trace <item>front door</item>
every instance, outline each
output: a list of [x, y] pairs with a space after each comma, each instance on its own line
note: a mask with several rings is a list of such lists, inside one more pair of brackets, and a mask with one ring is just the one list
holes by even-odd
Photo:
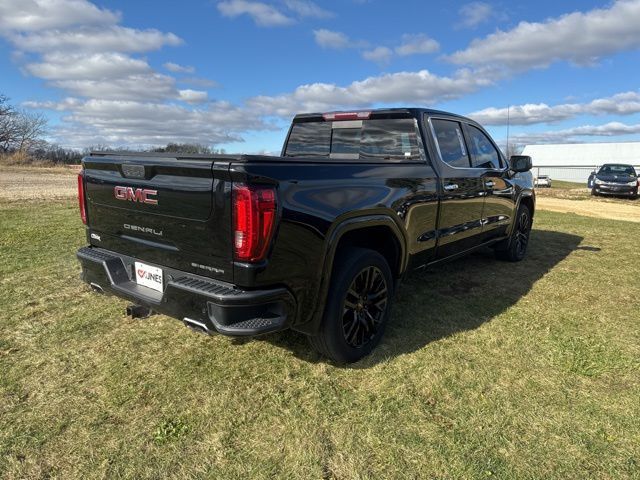
[[497, 148], [485, 133], [474, 125], [466, 124], [465, 129], [467, 143], [471, 159], [472, 167], [480, 172], [485, 190], [485, 199], [482, 217], [483, 225], [483, 240], [488, 241], [505, 235], [515, 213], [516, 202], [515, 189], [512, 181], [509, 176], [506, 162], [502, 157]]

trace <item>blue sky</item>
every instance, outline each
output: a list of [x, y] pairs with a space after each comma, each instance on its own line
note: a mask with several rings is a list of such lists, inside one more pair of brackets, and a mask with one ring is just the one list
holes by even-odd
[[507, 109], [511, 120], [511, 139], [516, 143], [640, 141], [640, 0], [537, 2], [475, 1], [471, 2], [358, 0], [323, 1], [297, 0], [184, 0], [180, 2], [56, 0], [0, 0], [0, 91], [21, 107], [44, 112], [51, 120], [50, 139], [62, 145], [81, 148], [93, 145], [128, 146], [162, 145], [170, 141], [198, 142], [235, 152], [279, 152], [290, 118], [297, 112], [394, 106], [426, 106], [470, 115], [485, 125], [498, 141], [505, 141]]

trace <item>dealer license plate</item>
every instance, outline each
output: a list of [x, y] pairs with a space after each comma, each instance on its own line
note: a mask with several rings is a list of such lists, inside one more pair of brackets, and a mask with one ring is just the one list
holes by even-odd
[[139, 262], [135, 262], [135, 271], [136, 283], [163, 293], [163, 273], [162, 269]]

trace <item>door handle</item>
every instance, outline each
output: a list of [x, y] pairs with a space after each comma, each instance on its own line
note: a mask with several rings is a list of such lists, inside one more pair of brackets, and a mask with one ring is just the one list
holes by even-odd
[[485, 181], [485, 186], [490, 188], [495, 186], [495, 183], [492, 181], [487, 181], [486, 183]]
[[456, 184], [448, 184], [444, 186], [444, 190], [449, 191], [457, 190], [460, 187]]

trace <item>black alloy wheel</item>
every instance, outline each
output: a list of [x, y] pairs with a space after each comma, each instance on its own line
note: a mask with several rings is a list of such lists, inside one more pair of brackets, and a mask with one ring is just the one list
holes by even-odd
[[385, 257], [375, 250], [357, 247], [345, 247], [336, 256], [333, 263], [333, 270], [323, 318], [317, 333], [308, 336], [312, 346], [324, 356], [337, 363], [343, 364], [355, 362], [368, 355], [379, 343], [383, 335], [390, 316], [395, 285], [391, 269]]
[[532, 226], [532, 219], [530, 210], [525, 204], [521, 204], [518, 209], [517, 214], [511, 235], [507, 240], [502, 241], [494, 246], [497, 259], [514, 262], [521, 261], [525, 257], [529, 242], [530, 234]]
[[520, 210], [517, 223], [514, 240], [515, 242], [515, 249], [516, 255], [524, 257], [527, 247], [531, 228], [531, 224], [529, 216], [529, 212], [527, 208]]
[[361, 348], [374, 339], [384, 318], [388, 302], [389, 289], [385, 278], [380, 269], [374, 266], [369, 266], [360, 271], [353, 280], [346, 294], [343, 305], [342, 327], [343, 337], [346, 343], [353, 348]]

